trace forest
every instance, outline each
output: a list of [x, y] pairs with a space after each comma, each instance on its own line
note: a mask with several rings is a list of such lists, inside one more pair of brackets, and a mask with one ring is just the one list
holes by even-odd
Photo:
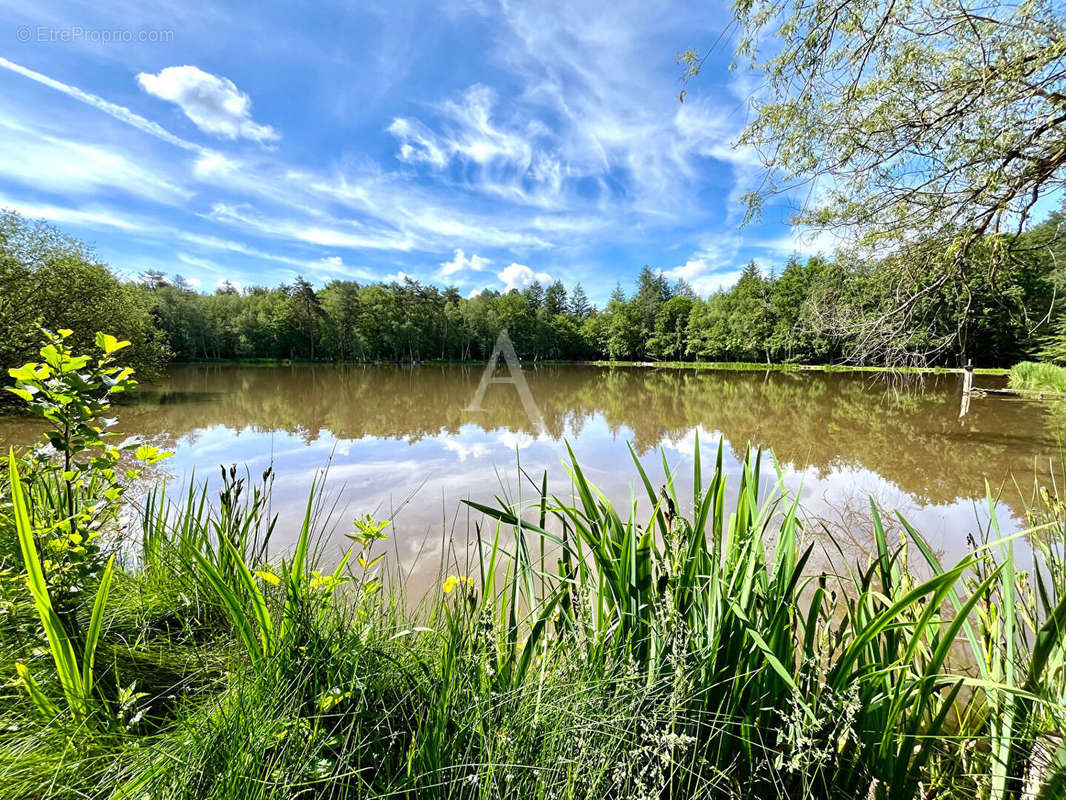
[[[971, 359], [976, 366], [1007, 366], [1034, 355], [1066, 360], [1066, 330], [1057, 297], [1064, 282], [1066, 250], [1059, 233], [1065, 219], [1061, 210], [1017, 238], [1010, 257], [991, 270], [982, 261], [982, 246], [971, 247], [968, 265], [956, 271], [945, 261], [942, 274], [907, 269], [898, 256], [863, 262], [854, 256], [794, 258], [769, 271], [749, 262], [734, 286], [701, 298], [684, 280], [670, 281], [658, 268], [642, 267], [630, 292], [619, 282], [603, 308], [594, 307], [580, 283], [568, 288], [558, 281], [503, 293], [489, 289], [467, 298], [456, 289], [415, 281], [364, 284], [340, 279], [318, 288], [298, 275], [287, 285], [242, 290], [225, 282], [211, 295], [192, 290], [183, 278], [147, 269], [133, 280], [123, 280], [95, 258], [90, 248], [49, 226], [6, 211], [0, 219], [0, 324], [11, 333], [0, 346], [4, 363], [17, 363], [32, 356], [37, 323], [88, 332], [106, 328], [132, 342], [130, 362], [150, 374], [167, 361], [274, 359], [412, 363], [431, 360], [485, 360], [500, 330], [506, 327], [521, 358], [537, 360], [690, 361], [957, 366]], [[921, 297], [903, 326], [885, 326], [900, 293]]]

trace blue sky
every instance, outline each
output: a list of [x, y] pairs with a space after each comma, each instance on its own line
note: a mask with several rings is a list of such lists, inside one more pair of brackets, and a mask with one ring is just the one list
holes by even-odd
[[681, 105], [677, 51], [712, 46], [730, 20], [725, 3], [372, 2], [353, 9], [290, 2], [247, 5], [0, 2], [0, 205], [43, 218], [93, 244], [101, 258], [127, 277], [151, 268], [184, 275], [205, 292], [225, 278], [242, 286], [279, 284], [301, 274], [320, 285], [331, 279], [382, 280], [405, 275], [470, 292], [526, 286], [533, 280], [581, 281], [594, 302], [602, 304], [617, 280], [628, 288], [644, 263], [690, 281], [702, 294], [732, 283], [747, 260], [778, 266], [790, 255], [828, 249], [827, 241], [794, 235], [787, 199], [768, 206], [760, 223], [740, 229], [740, 195], [760, 179], [754, 155], [730, 146], [749, 115], [752, 76], [727, 70], [732, 50], [726, 37]]

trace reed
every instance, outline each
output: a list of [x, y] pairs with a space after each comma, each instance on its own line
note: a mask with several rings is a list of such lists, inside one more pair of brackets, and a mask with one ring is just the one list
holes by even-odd
[[[334, 568], [320, 572], [317, 561], [330, 510], [319, 480], [312, 487], [292, 553], [275, 552], [270, 470], [257, 485], [226, 470], [216, 499], [201, 484], [173, 497], [161, 486], [128, 510], [141, 534], [134, 553], [120, 559], [101, 544], [78, 560], [91, 592], [56, 582], [50, 553], [64, 551], [72, 534], [66, 481], [11, 454], [0, 522], [17, 538], [19, 562], [0, 582], [0, 698], [0, 797], [230, 798], [367, 797], [574, 798], [601, 797], [792, 798], [1056, 798], [1066, 780], [1066, 636], [1066, 512], [1054, 489], [1036, 492], [1029, 531], [1003, 536], [995, 527], [958, 562], [947, 566], [902, 517], [903, 539], [890, 545], [878, 507], [871, 505], [874, 550], [866, 562], [849, 563], [826, 530], [814, 537], [770, 458], [747, 452], [735, 486], [729, 485], [722, 443], [706, 465], [697, 439], [692, 474], [678, 477], [663, 458], [664, 482], [657, 488], [634, 452], [633, 471], [644, 497], [619, 508], [589, 481], [573, 451], [568, 454], [573, 499], [567, 503], [520, 469], [522, 491], [490, 505], [474, 503], [477, 556], [470, 574], [442, 566], [440, 585], [413, 613], [383, 586], [385, 523], [361, 516], [351, 526], [352, 547]], [[1014, 548], [1022, 535], [1038, 550], [1031, 575], [1018, 570]], [[816, 541], [824, 542], [832, 568], [813, 570]]]
[[1020, 362], [1011, 368], [1008, 379], [1010, 388], [1038, 391], [1047, 391], [1066, 394], [1066, 368], [1054, 364], [1041, 362]]

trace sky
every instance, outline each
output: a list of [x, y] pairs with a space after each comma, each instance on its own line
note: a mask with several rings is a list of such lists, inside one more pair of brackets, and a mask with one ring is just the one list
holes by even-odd
[[[702, 295], [730, 285], [752, 258], [769, 271], [792, 255], [831, 250], [831, 242], [792, 230], [788, 197], [766, 205], [761, 222], [742, 227], [742, 194], [757, 185], [762, 174], [755, 154], [732, 146], [750, 115], [753, 75], [728, 69], [732, 56], [726, 3], [570, 2], [391, 2], [338, 5], [291, 3], [230, 4], [125, 2], [0, 2], [0, 205], [50, 222], [91, 244], [100, 258], [128, 279], [150, 270], [182, 275], [203, 292], [226, 280], [243, 287], [289, 283], [298, 273], [320, 286], [334, 279], [369, 281], [414, 278], [471, 294], [561, 279], [568, 287], [580, 282], [592, 300], [602, 305], [618, 281], [629, 289], [643, 264], [690, 282]], [[678, 51], [715, 48], [682, 102]]]

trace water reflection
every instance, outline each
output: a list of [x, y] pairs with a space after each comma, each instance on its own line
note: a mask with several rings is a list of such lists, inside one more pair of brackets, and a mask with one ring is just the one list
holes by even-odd
[[[557, 492], [569, 490], [560, 462], [568, 439], [590, 477], [620, 504], [630, 499], [634, 477], [625, 444], [645, 456], [662, 447], [670, 463], [688, 469], [697, 431], [704, 442], [725, 441], [727, 470], [736, 475], [746, 444], [773, 450], [808, 509], [861, 550], [870, 541], [862, 521], [871, 494], [885, 507], [901, 509], [947, 555], [961, 554], [967, 532], [976, 532], [987, 517], [982, 509], [985, 481], [1005, 488], [1004, 525], [1023, 513], [1013, 481], [1028, 489], [1059, 449], [1045, 406], [999, 398], [976, 398], [966, 418], [958, 421], [960, 377], [936, 376], [896, 385], [866, 374], [719, 372], [552, 366], [526, 370], [528, 384], [546, 425], [542, 431], [526, 415], [513, 386], [491, 386], [478, 414], [465, 411], [481, 377], [480, 368], [458, 366], [376, 367], [290, 366], [174, 366], [164, 381], [142, 387], [134, 402], [121, 409], [123, 431], [145, 435], [177, 453], [166, 465], [172, 474], [214, 476], [218, 463], [247, 463], [254, 475], [272, 462], [278, 475], [275, 505], [289, 517], [319, 467], [332, 457], [329, 480], [340, 499], [339, 525], [356, 513], [396, 514], [395, 557], [408, 564], [420, 557], [416, 574], [435, 574], [444, 536], [467, 537], [467, 518], [457, 501], [464, 496], [489, 501], [502, 482], [517, 493], [516, 455], [531, 474], [547, 469]], [[7, 444], [28, 443], [40, 430], [31, 421], [0, 418], [0, 438]]]

